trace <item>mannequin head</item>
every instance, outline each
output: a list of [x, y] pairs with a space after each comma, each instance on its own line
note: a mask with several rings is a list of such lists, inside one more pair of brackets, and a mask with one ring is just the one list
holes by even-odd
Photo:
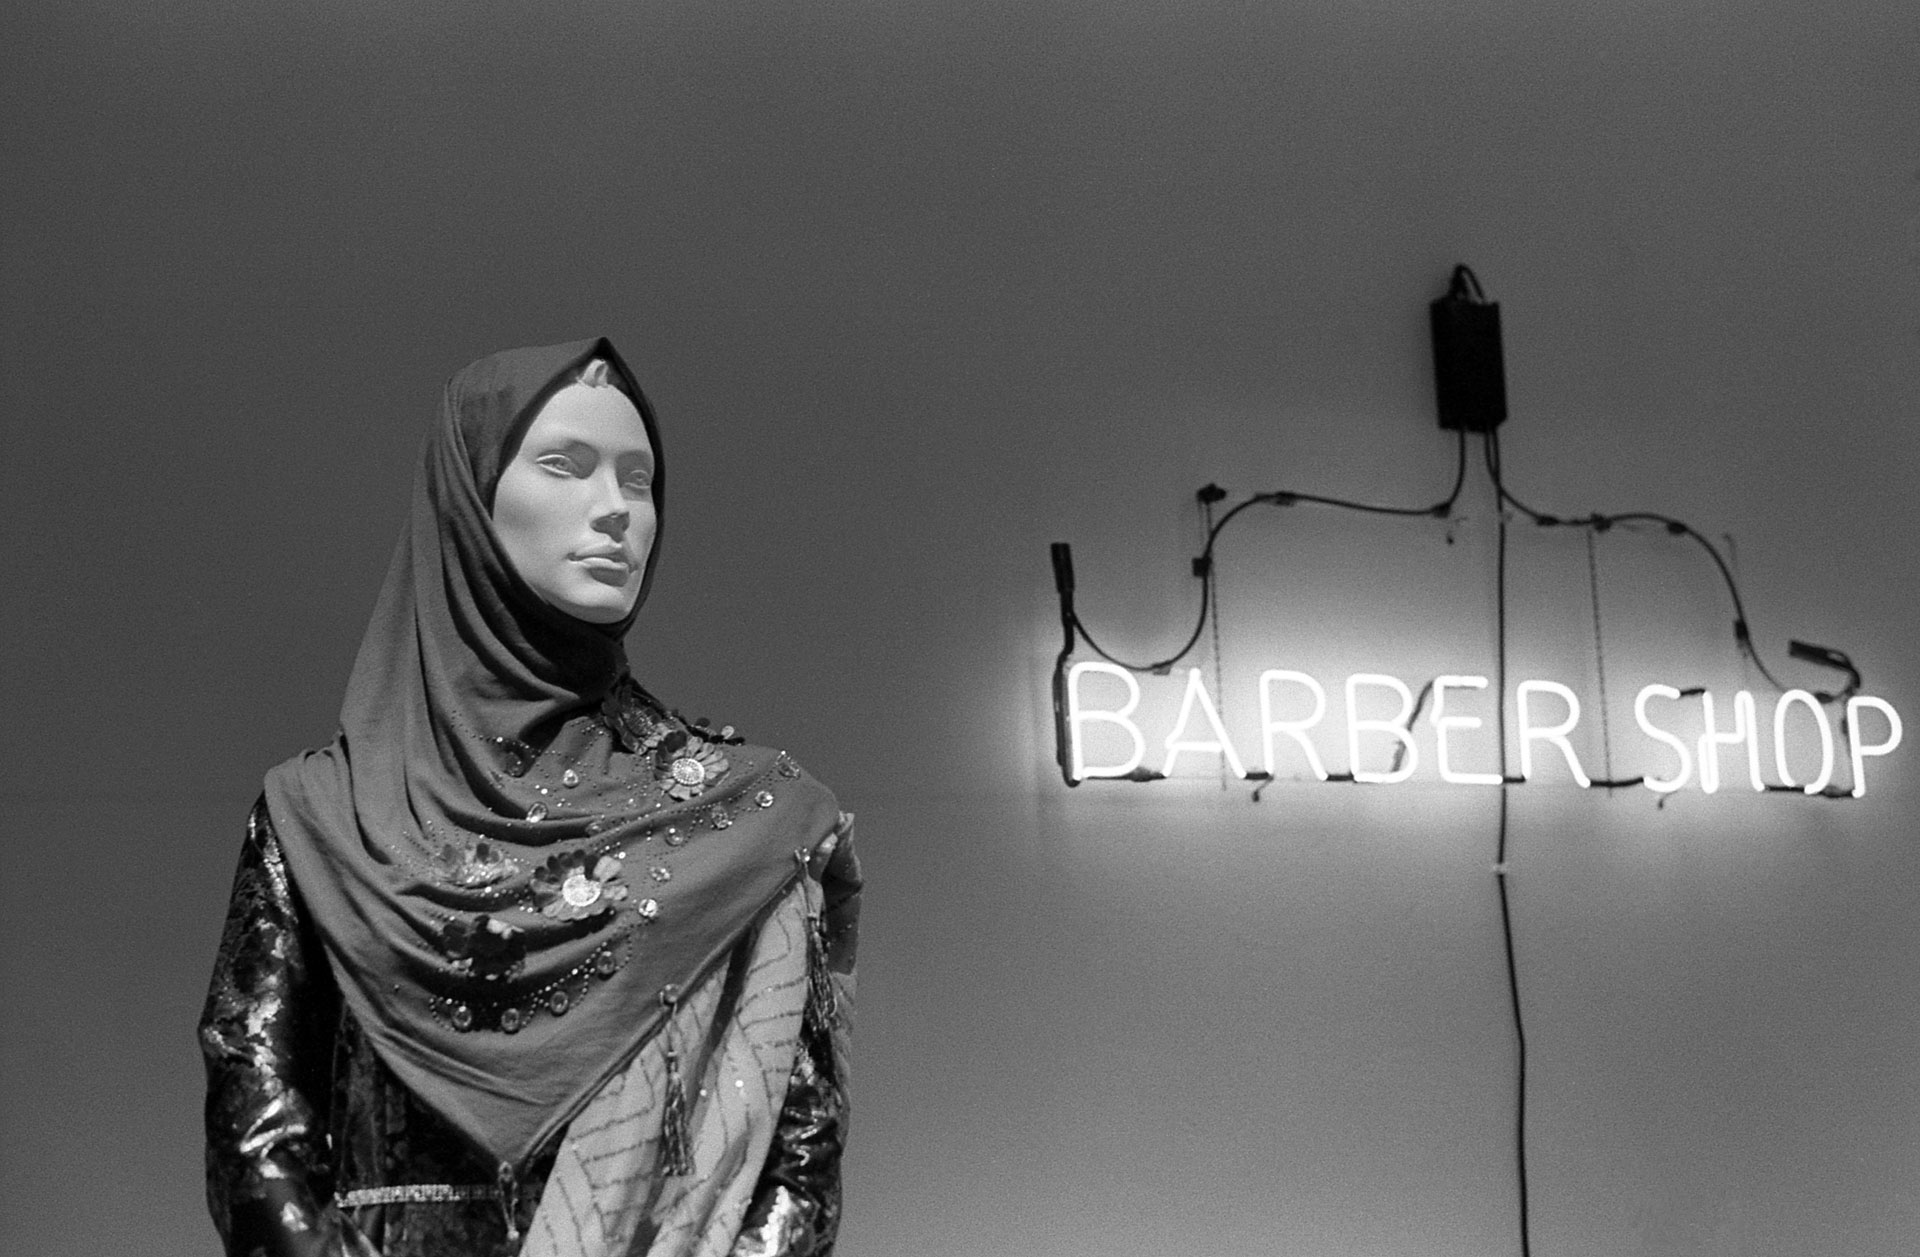
[[639, 411], [625, 393], [607, 381], [606, 363], [595, 361], [584, 370], [579, 381], [558, 389], [537, 412], [503, 467], [495, 487], [491, 516], [498, 542], [517, 574], [547, 603], [581, 620], [598, 624], [617, 623], [633, 610], [658, 525], [652, 489], [655, 456]]

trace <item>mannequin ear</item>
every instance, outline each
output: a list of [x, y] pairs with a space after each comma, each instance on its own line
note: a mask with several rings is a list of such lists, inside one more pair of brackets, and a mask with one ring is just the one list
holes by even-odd
[[579, 383], [594, 387], [604, 387], [610, 384], [608, 373], [609, 364], [604, 359], [595, 359], [587, 364], [579, 376]]

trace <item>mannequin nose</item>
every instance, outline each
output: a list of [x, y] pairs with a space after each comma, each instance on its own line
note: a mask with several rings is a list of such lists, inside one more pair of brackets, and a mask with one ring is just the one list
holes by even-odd
[[630, 511], [624, 505], [597, 512], [591, 524], [595, 529], [616, 537], [623, 535], [627, 530], [630, 520]]
[[598, 483], [592, 510], [592, 526], [596, 529], [617, 537], [626, 532], [631, 516], [629, 506], [617, 482], [604, 478]]

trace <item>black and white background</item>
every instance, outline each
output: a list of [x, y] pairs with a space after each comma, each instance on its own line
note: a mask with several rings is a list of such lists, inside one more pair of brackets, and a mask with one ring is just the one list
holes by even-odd
[[[1046, 543], [1074, 543], [1083, 615], [1129, 653], [1163, 651], [1190, 625], [1200, 484], [1425, 503], [1445, 493], [1454, 446], [1433, 424], [1425, 308], [1457, 260], [1472, 263], [1506, 319], [1508, 484], [1541, 510], [1658, 509], [1732, 537], [1759, 649], [1779, 661], [1791, 636], [1847, 649], [1919, 738], [1920, 14], [1891, 3], [974, 2], [149, 4], [21, 0], [0, 19], [0, 1210], [0, 1250], [53, 1257], [214, 1252], [200, 1194], [200, 1074], [193, 1034], [245, 815], [267, 766], [329, 736], [441, 381], [483, 352], [604, 332], [624, 350], [662, 415], [673, 491], [658, 584], [629, 647], [640, 678], [675, 703], [792, 750], [859, 814], [869, 879], [844, 1257], [1063, 1257], [1130, 1252], [1473, 1255], [1515, 1252], [1512, 1039], [1492, 877], [1494, 793], [1418, 780], [1389, 790], [1278, 782], [1257, 806], [1213, 779], [1064, 790], [1052, 768], [1045, 676], [1058, 636]], [[1884, 760], [1865, 800], [1515, 790], [1511, 844], [1517, 962], [1531, 1045], [1528, 1154], [1538, 1254], [1903, 1254], [1920, 1231], [1919, 740]], [[1254, 719], [1235, 669], [1482, 671], [1490, 666], [1492, 504], [1476, 471], [1456, 530], [1277, 511], [1246, 521], [1220, 549], [1227, 720]], [[1732, 653], [1724, 595], [1697, 554], [1648, 536], [1609, 539], [1603, 563], [1615, 738], [1644, 679], [1760, 689]], [[1509, 580], [1515, 666], [1592, 686], [1586, 557], [1578, 539], [1518, 531]]]

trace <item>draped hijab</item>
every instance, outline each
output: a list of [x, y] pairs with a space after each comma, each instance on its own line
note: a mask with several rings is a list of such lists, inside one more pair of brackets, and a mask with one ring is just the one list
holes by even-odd
[[[640, 413], [655, 455], [654, 502], [664, 530], [664, 456], [654, 412], [610, 342], [598, 339], [502, 352], [469, 365], [450, 380], [423, 449], [407, 520], [349, 679], [335, 739], [270, 771], [264, 792], [294, 883], [346, 1001], [385, 1064], [422, 1101], [503, 1165], [519, 1170], [670, 1018], [679, 994], [711, 970], [803, 871], [805, 854], [835, 826], [834, 797], [784, 755], [669, 713], [628, 675], [622, 638], [632, 619], [592, 625], [545, 603], [510, 566], [489, 522], [493, 486], [539, 407], [597, 358]], [[634, 612], [652, 583], [660, 532], [656, 532]]]

